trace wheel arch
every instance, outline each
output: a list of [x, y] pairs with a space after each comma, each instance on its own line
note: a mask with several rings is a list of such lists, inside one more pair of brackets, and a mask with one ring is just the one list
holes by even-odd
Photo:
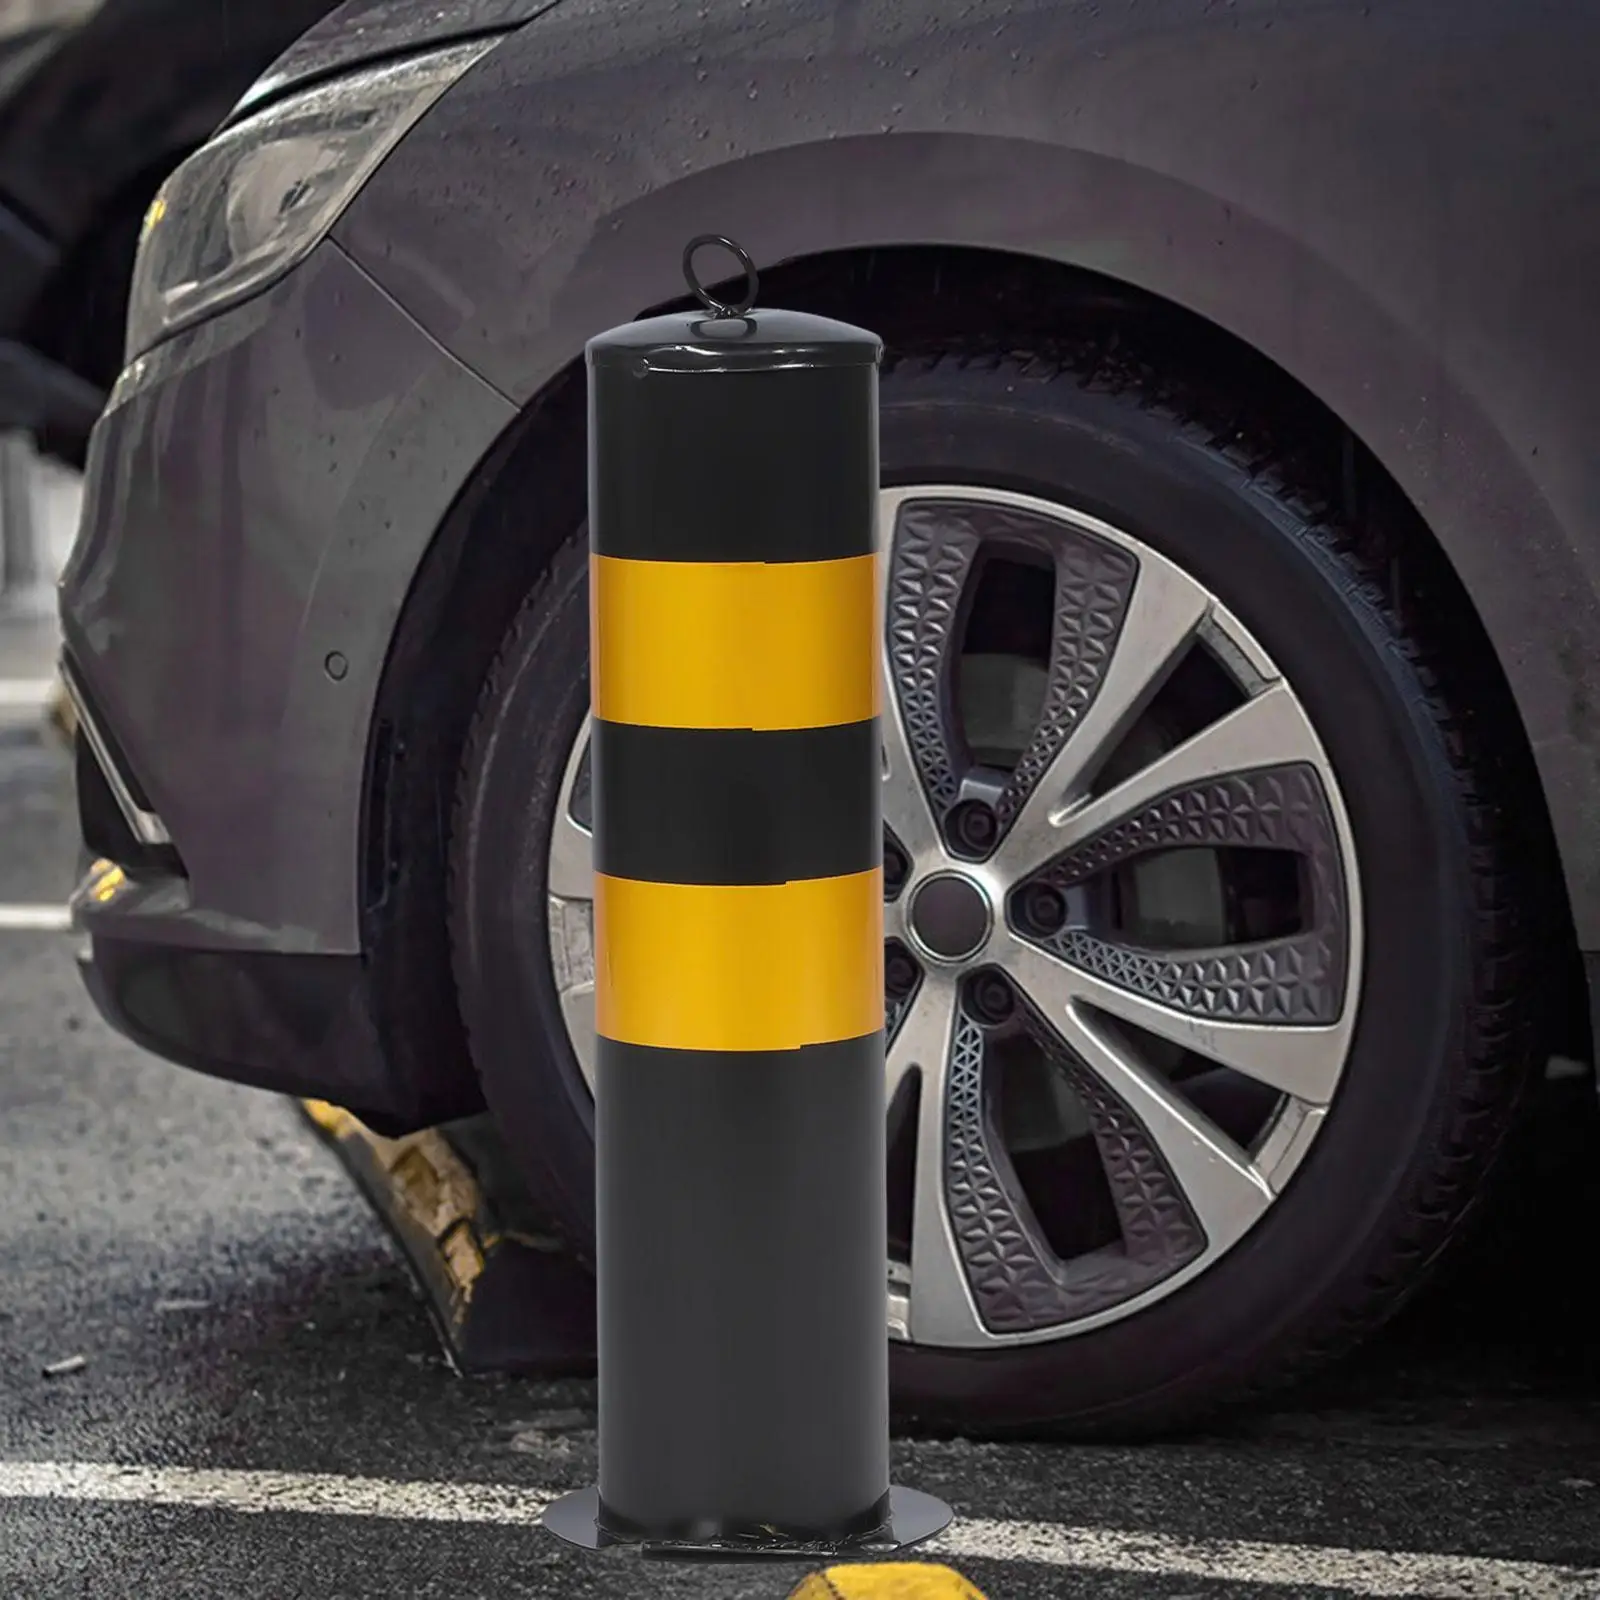
[[[1539, 800], [1529, 857], [1547, 865], [1563, 944], [1562, 1017], [1554, 1047], [1580, 1054], [1590, 1049], [1588, 996], [1547, 793], [1504, 664], [1447, 551], [1387, 469], [1346, 424], [1283, 368], [1213, 322], [1124, 281], [1022, 253], [937, 246], [895, 246], [822, 252], [794, 258], [763, 274], [763, 300], [862, 322], [883, 334], [890, 364], [926, 343], [959, 344], [979, 361], [996, 349], [1045, 351], [1053, 341], [1089, 339], [1112, 375], [1125, 344], [1163, 349], [1187, 371], [1208, 371], [1218, 388], [1267, 407], [1306, 454], [1308, 471], [1338, 486], [1340, 510], [1357, 523], [1373, 498], [1382, 499], [1385, 527], [1400, 532], [1406, 584], [1446, 610], [1486, 706], [1497, 716], [1514, 776]], [[433, 1060], [457, 1074], [471, 1071], [450, 980], [444, 921], [447, 864], [444, 819], [476, 695], [502, 634], [556, 546], [584, 516], [585, 373], [580, 357], [569, 361], [522, 410], [482, 465], [424, 555], [401, 613], [378, 694], [369, 749], [362, 864], [363, 945], [382, 962], [402, 926], [421, 942], [393, 972], [388, 989], [427, 999], [410, 1022]], [[434, 761], [445, 775], [436, 794], [415, 775]], [[683, 306], [686, 296], [632, 308], [632, 316]], [[971, 327], [974, 304], [986, 309], [982, 328]]]
[[[1600, 781], [1585, 665], [1600, 618], [1593, 557], [1560, 494], [1574, 463], [1531, 460], [1495, 405], [1494, 367], [1471, 367], [1462, 341], [1379, 277], [1359, 282], [1311, 237], [1300, 212], [1255, 213], [1195, 182], [1052, 140], [972, 132], [850, 132], [746, 152], [663, 182], [662, 170], [590, 165], [565, 142], [534, 152], [516, 187], [537, 193], [559, 171], [562, 202], [514, 215], [486, 206], [481, 219], [448, 209], [448, 196], [476, 179], [461, 166], [478, 148], [470, 129], [501, 108], [512, 122], [539, 70], [517, 52], [541, 32], [536, 24], [494, 54], [430, 114], [341, 222], [335, 236], [437, 339], [517, 404], [542, 394], [594, 332], [674, 297], [682, 239], [700, 231], [732, 234], [760, 261], [800, 270], [806, 262], [929, 247], [980, 251], [1119, 284], [1220, 330], [1321, 403], [1395, 485], [1447, 558], [1508, 681], [1550, 810], [1577, 934], [1585, 950], [1600, 950], [1600, 842], [1589, 820], [1600, 810]], [[1503, 356], [1506, 373], [1522, 384], [1543, 355], [1537, 347]], [[763, 277], [763, 299], [793, 293], [777, 270]]]

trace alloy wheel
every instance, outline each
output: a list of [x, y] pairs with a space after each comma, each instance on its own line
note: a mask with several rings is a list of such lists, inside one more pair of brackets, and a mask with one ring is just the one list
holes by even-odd
[[[1225, 604], [1146, 543], [1072, 508], [999, 489], [931, 485], [886, 489], [881, 496], [885, 889], [891, 1257], [886, 1272], [890, 1334], [926, 1347], [977, 1349], [1060, 1338], [1125, 1318], [1205, 1271], [1266, 1215], [1312, 1146], [1340, 1086], [1360, 993], [1360, 889], [1348, 819], [1329, 760], [1295, 691]], [[548, 909], [555, 982], [576, 1062], [592, 1090], [594, 1049], [591, 842], [586, 730], [568, 759], [549, 851]]]

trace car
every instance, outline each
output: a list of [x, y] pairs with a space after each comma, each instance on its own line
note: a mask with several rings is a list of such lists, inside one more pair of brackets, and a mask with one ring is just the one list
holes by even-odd
[[81, 468], [90, 430], [120, 369], [127, 295], [141, 220], [163, 177], [207, 138], [253, 81], [311, 24], [332, 9], [335, 0], [271, 0], [270, 4], [218, 4], [213, 0], [8, 0], [0, 9], [0, 427], [32, 431], [47, 454]]
[[[65, 673], [79, 710], [82, 831], [101, 867], [76, 898], [97, 1004], [128, 1037], [199, 1071], [342, 1105], [385, 1134], [493, 1111], [541, 1211], [581, 1259], [594, 1255], [593, 976], [588, 758], [585, 341], [607, 327], [691, 304], [677, 273], [691, 235], [729, 235], [758, 263], [761, 301], [872, 328], [886, 346], [880, 374], [890, 1218], [884, 1301], [897, 1408], [918, 1426], [1095, 1433], [1168, 1430], [1312, 1370], [1393, 1315], [1479, 1208], [1524, 1099], [1552, 1053], [1588, 1060], [1600, 956], [1600, 538], [1592, 514], [1596, 418], [1600, 11], [1564, 5], [1314, 0], [1092, 7], [988, 0], [868, 8], [807, 0], [632, 7], [608, 0], [385, 1], [325, 18], [219, 134], [169, 177], [144, 224], [122, 373], [92, 437], [82, 529], [61, 586]], [[986, 938], [960, 950], [919, 916], [918, 888], [940, 870], [985, 884]]]

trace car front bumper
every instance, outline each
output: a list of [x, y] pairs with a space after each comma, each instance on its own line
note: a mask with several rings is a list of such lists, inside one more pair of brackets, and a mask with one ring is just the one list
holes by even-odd
[[380, 1121], [409, 1121], [417, 1111], [389, 1081], [368, 1013], [363, 980], [361, 853], [370, 723], [390, 637], [416, 566], [461, 488], [514, 415], [512, 406], [437, 345], [331, 241], [270, 291], [154, 349], [125, 372], [92, 436], [80, 533], [60, 585], [64, 671], [79, 710], [83, 826], [89, 855], [111, 864], [86, 878], [74, 906], [91, 948], [90, 990], [113, 1025], [156, 1052], [221, 1077], [335, 1099]]

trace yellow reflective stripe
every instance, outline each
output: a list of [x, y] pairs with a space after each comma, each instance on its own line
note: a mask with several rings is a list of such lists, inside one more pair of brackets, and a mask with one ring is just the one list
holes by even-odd
[[591, 609], [596, 649], [592, 667], [592, 704], [595, 714], [610, 721], [663, 727], [777, 729], [814, 727], [862, 721], [878, 714], [880, 693], [875, 621], [875, 556], [869, 555], [829, 561], [786, 563], [678, 563], [591, 556]]
[[883, 1027], [882, 873], [878, 868], [856, 874], [764, 885], [679, 885], [595, 875], [596, 1026], [603, 1037], [642, 1046], [713, 1051], [774, 1051], [861, 1037]]
[[983, 1596], [964, 1576], [945, 1566], [917, 1563], [885, 1563], [838, 1566], [807, 1577], [792, 1594], [789, 1600], [984, 1600]]

